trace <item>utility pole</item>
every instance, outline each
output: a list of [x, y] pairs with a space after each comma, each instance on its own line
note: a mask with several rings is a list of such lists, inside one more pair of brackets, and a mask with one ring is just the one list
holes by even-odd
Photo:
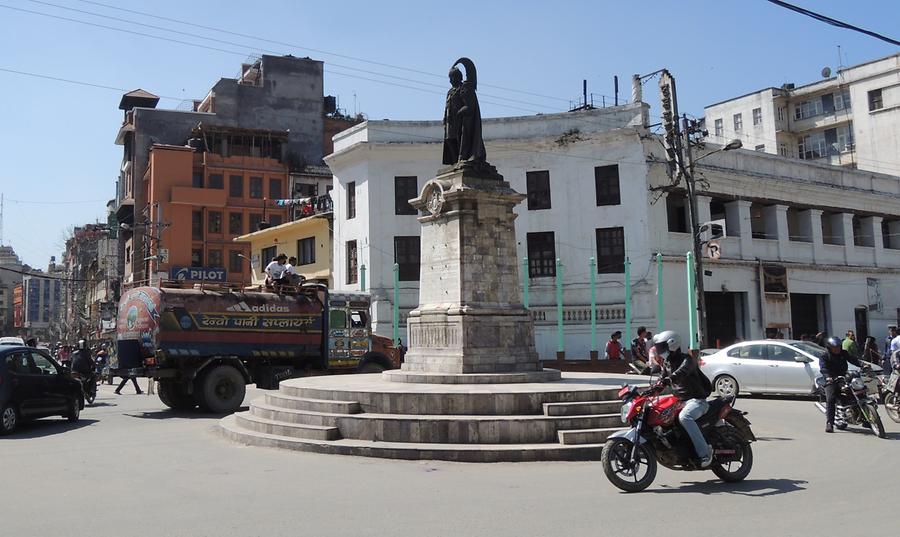
[[700, 347], [704, 346], [704, 335], [706, 327], [706, 317], [704, 283], [704, 276], [702, 258], [700, 232], [700, 224], [698, 220], [696, 190], [696, 184], [694, 174], [694, 163], [691, 149], [692, 147], [691, 135], [700, 130], [695, 122], [690, 122], [686, 116], [682, 116], [683, 133], [684, 139], [682, 146], [684, 153], [682, 157], [685, 161], [683, 172], [689, 203], [689, 212], [694, 258], [695, 282], [697, 297], [696, 301], [698, 322], [697, 327], [697, 340]]

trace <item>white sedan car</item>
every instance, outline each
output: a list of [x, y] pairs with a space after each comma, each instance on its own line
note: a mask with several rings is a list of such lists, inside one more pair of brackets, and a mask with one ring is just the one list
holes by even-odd
[[[779, 339], [740, 342], [725, 348], [713, 354], [701, 357], [701, 369], [712, 381], [714, 391], [721, 395], [736, 395], [740, 393], [812, 394], [816, 388], [815, 379], [820, 376], [818, 359], [825, 349], [811, 342]], [[850, 370], [857, 368], [851, 364]]]

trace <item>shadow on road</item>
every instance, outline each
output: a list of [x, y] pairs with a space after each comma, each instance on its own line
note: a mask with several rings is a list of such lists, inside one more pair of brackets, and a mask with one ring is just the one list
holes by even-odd
[[64, 419], [60, 420], [43, 419], [21, 423], [18, 425], [18, 429], [10, 435], [6, 436], [0, 436], [0, 441], [5, 440], [15, 440], [45, 437], [63, 433], [89, 426], [98, 422], [98, 420], [81, 418], [78, 422], [71, 423]]
[[757, 437], [758, 442], [759, 441], [791, 441], [795, 440], [794, 438], [784, 437], [778, 437], [770, 436], [768, 437]]
[[782, 479], [763, 479], [757, 480], [750, 479], [736, 483], [727, 483], [717, 480], [686, 483], [679, 487], [664, 486], [659, 489], [646, 490], [650, 493], [695, 493], [707, 495], [718, 494], [731, 494], [754, 497], [763, 497], [777, 495], [805, 490], [808, 482], [804, 480]]
[[[143, 419], [171, 419], [175, 418], [188, 419], [217, 419], [232, 414], [231, 412], [221, 414], [204, 412], [198, 409], [186, 411], [168, 409], [166, 410], [161, 410], [136, 413], [126, 413], [125, 416]], [[237, 409], [236, 412], [248, 411], [250, 407], [244, 406]]]
[[[837, 433], [850, 433], [854, 434], [871, 436], [875, 437], [875, 435], [870, 429], [859, 426], [848, 426], [846, 429], [834, 431]], [[885, 439], [896, 440], [900, 439], [900, 432], [887, 432]]]
[[96, 400], [93, 404], [87, 405], [84, 407], [87, 408], [108, 407], [112, 407], [119, 406], [115, 403], [103, 402], [96, 402]]

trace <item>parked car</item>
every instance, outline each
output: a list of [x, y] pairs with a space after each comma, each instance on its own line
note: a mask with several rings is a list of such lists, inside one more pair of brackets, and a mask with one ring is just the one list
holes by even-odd
[[[701, 357], [701, 370], [712, 380], [714, 391], [721, 395], [736, 395], [740, 392], [747, 393], [798, 394], [811, 395], [816, 391], [816, 378], [820, 376], [818, 361], [820, 355], [826, 351], [823, 347], [807, 341], [787, 340], [777, 339], [740, 342], [725, 348], [713, 354]], [[858, 369], [851, 364], [850, 370]], [[872, 370], [881, 370], [875, 366]]]
[[7, 346], [5, 345], [14, 346], [24, 346], [25, 342], [23, 338], [14, 336], [7, 336], [3, 337], [0, 337], [0, 346]]
[[8, 434], [14, 431], [22, 421], [52, 416], [63, 416], [71, 422], [78, 421], [84, 402], [80, 383], [72, 378], [70, 373], [56, 362], [46, 353], [37, 349], [21, 346], [2, 345], [0, 349], [0, 434]]

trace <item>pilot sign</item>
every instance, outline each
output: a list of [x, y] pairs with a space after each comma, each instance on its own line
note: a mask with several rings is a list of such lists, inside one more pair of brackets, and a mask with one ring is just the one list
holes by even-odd
[[172, 280], [184, 281], [226, 282], [227, 277], [227, 271], [223, 268], [199, 267], [176, 267], [171, 267], [170, 274]]

